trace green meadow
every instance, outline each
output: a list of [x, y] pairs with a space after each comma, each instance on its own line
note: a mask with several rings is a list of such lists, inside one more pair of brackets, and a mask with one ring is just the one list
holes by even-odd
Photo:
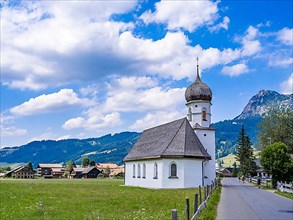
[[[141, 219], [171, 219], [171, 209], [177, 209], [179, 219], [184, 219], [185, 213], [185, 200], [188, 196], [192, 202], [197, 189], [164, 190], [157, 190], [123, 186], [123, 180], [105, 179], [58, 179], [54, 180], [48, 179], [24, 179], [20, 180], [10, 179], [2, 179], [0, 182], [0, 215], [1, 220], [8, 219], [72, 219]], [[194, 207], [191, 202], [190, 207]]]

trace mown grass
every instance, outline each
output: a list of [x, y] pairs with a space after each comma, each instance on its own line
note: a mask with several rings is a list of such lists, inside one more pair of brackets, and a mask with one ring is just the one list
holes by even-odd
[[[88, 219], [86, 220], [96, 219], [171, 219], [171, 209], [177, 209], [179, 219], [184, 219], [185, 201], [186, 197], [193, 198], [194, 194], [198, 192], [196, 189], [165, 190], [155, 190], [123, 186], [123, 180], [101, 179], [76, 179], [72, 180], [66, 179], [51, 180], [47, 179], [20, 180], [8, 179], [2, 179], [0, 182], [0, 206], [1, 220], [8, 219]], [[42, 201], [44, 201], [44, 207], [42, 207]]]
[[201, 213], [199, 214], [198, 219], [199, 220], [215, 220], [217, 215], [217, 207], [219, 203], [221, 195], [221, 187], [219, 187], [215, 189], [215, 190], [208, 201], [207, 206], [207, 207], [203, 209]]
[[283, 192], [277, 190], [276, 192], [275, 190], [275, 193], [282, 196], [290, 199], [293, 200], [293, 193], [289, 193]]

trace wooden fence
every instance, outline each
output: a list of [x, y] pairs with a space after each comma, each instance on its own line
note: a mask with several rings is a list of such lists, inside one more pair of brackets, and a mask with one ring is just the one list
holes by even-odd
[[293, 193], [293, 185], [292, 183], [288, 183], [284, 182], [285, 183], [281, 182], [277, 182], [277, 189], [283, 192], [292, 193]]
[[[265, 187], [268, 187], [268, 183], [271, 182], [271, 179], [261, 179], [261, 185]], [[257, 178], [249, 178], [251, 179], [248, 178], [247, 180], [255, 184], [257, 184]]]
[[[194, 214], [190, 215], [190, 202], [189, 198], [186, 198], [185, 213], [185, 220], [196, 220], [199, 214], [202, 210], [204, 208], [207, 206], [207, 203], [210, 197], [216, 188], [220, 185], [220, 181], [219, 179], [215, 179], [212, 183], [211, 185], [208, 185], [204, 187], [199, 186], [199, 193], [194, 194], [193, 213]], [[177, 210], [176, 209], [172, 209], [172, 220], [178, 220]], [[203, 199], [202, 196], [202, 189], [203, 191]]]

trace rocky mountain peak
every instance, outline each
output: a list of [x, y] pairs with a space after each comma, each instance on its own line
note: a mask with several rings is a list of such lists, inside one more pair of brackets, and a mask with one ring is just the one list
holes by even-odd
[[256, 95], [251, 98], [240, 115], [235, 118], [235, 120], [240, 119], [244, 119], [250, 117], [261, 116], [265, 114], [271, 110], [273, 108], [281, 109], [288, 108], [293, 109], [293, 94], [287, 95], [279, 94], [278, 92], [269, 90], [260, 90]]

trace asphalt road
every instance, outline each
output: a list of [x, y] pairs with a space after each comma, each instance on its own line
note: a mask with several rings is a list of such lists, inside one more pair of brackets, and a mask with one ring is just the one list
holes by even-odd
[[253, 219], [251, 220], [259, 219], [270, 220], [268, 219], [276, 220], [280, 219], [285, 220], [293, 220], [293, 200], [288, 199], [273, 193], [273, 192], [263, 190], [246, 183], [239, 182], [237, 178], [224, 178], [222, 181], [223, 187], [222, 189], [220, 202], [217, 211], [217, 220], [236, 220]]

